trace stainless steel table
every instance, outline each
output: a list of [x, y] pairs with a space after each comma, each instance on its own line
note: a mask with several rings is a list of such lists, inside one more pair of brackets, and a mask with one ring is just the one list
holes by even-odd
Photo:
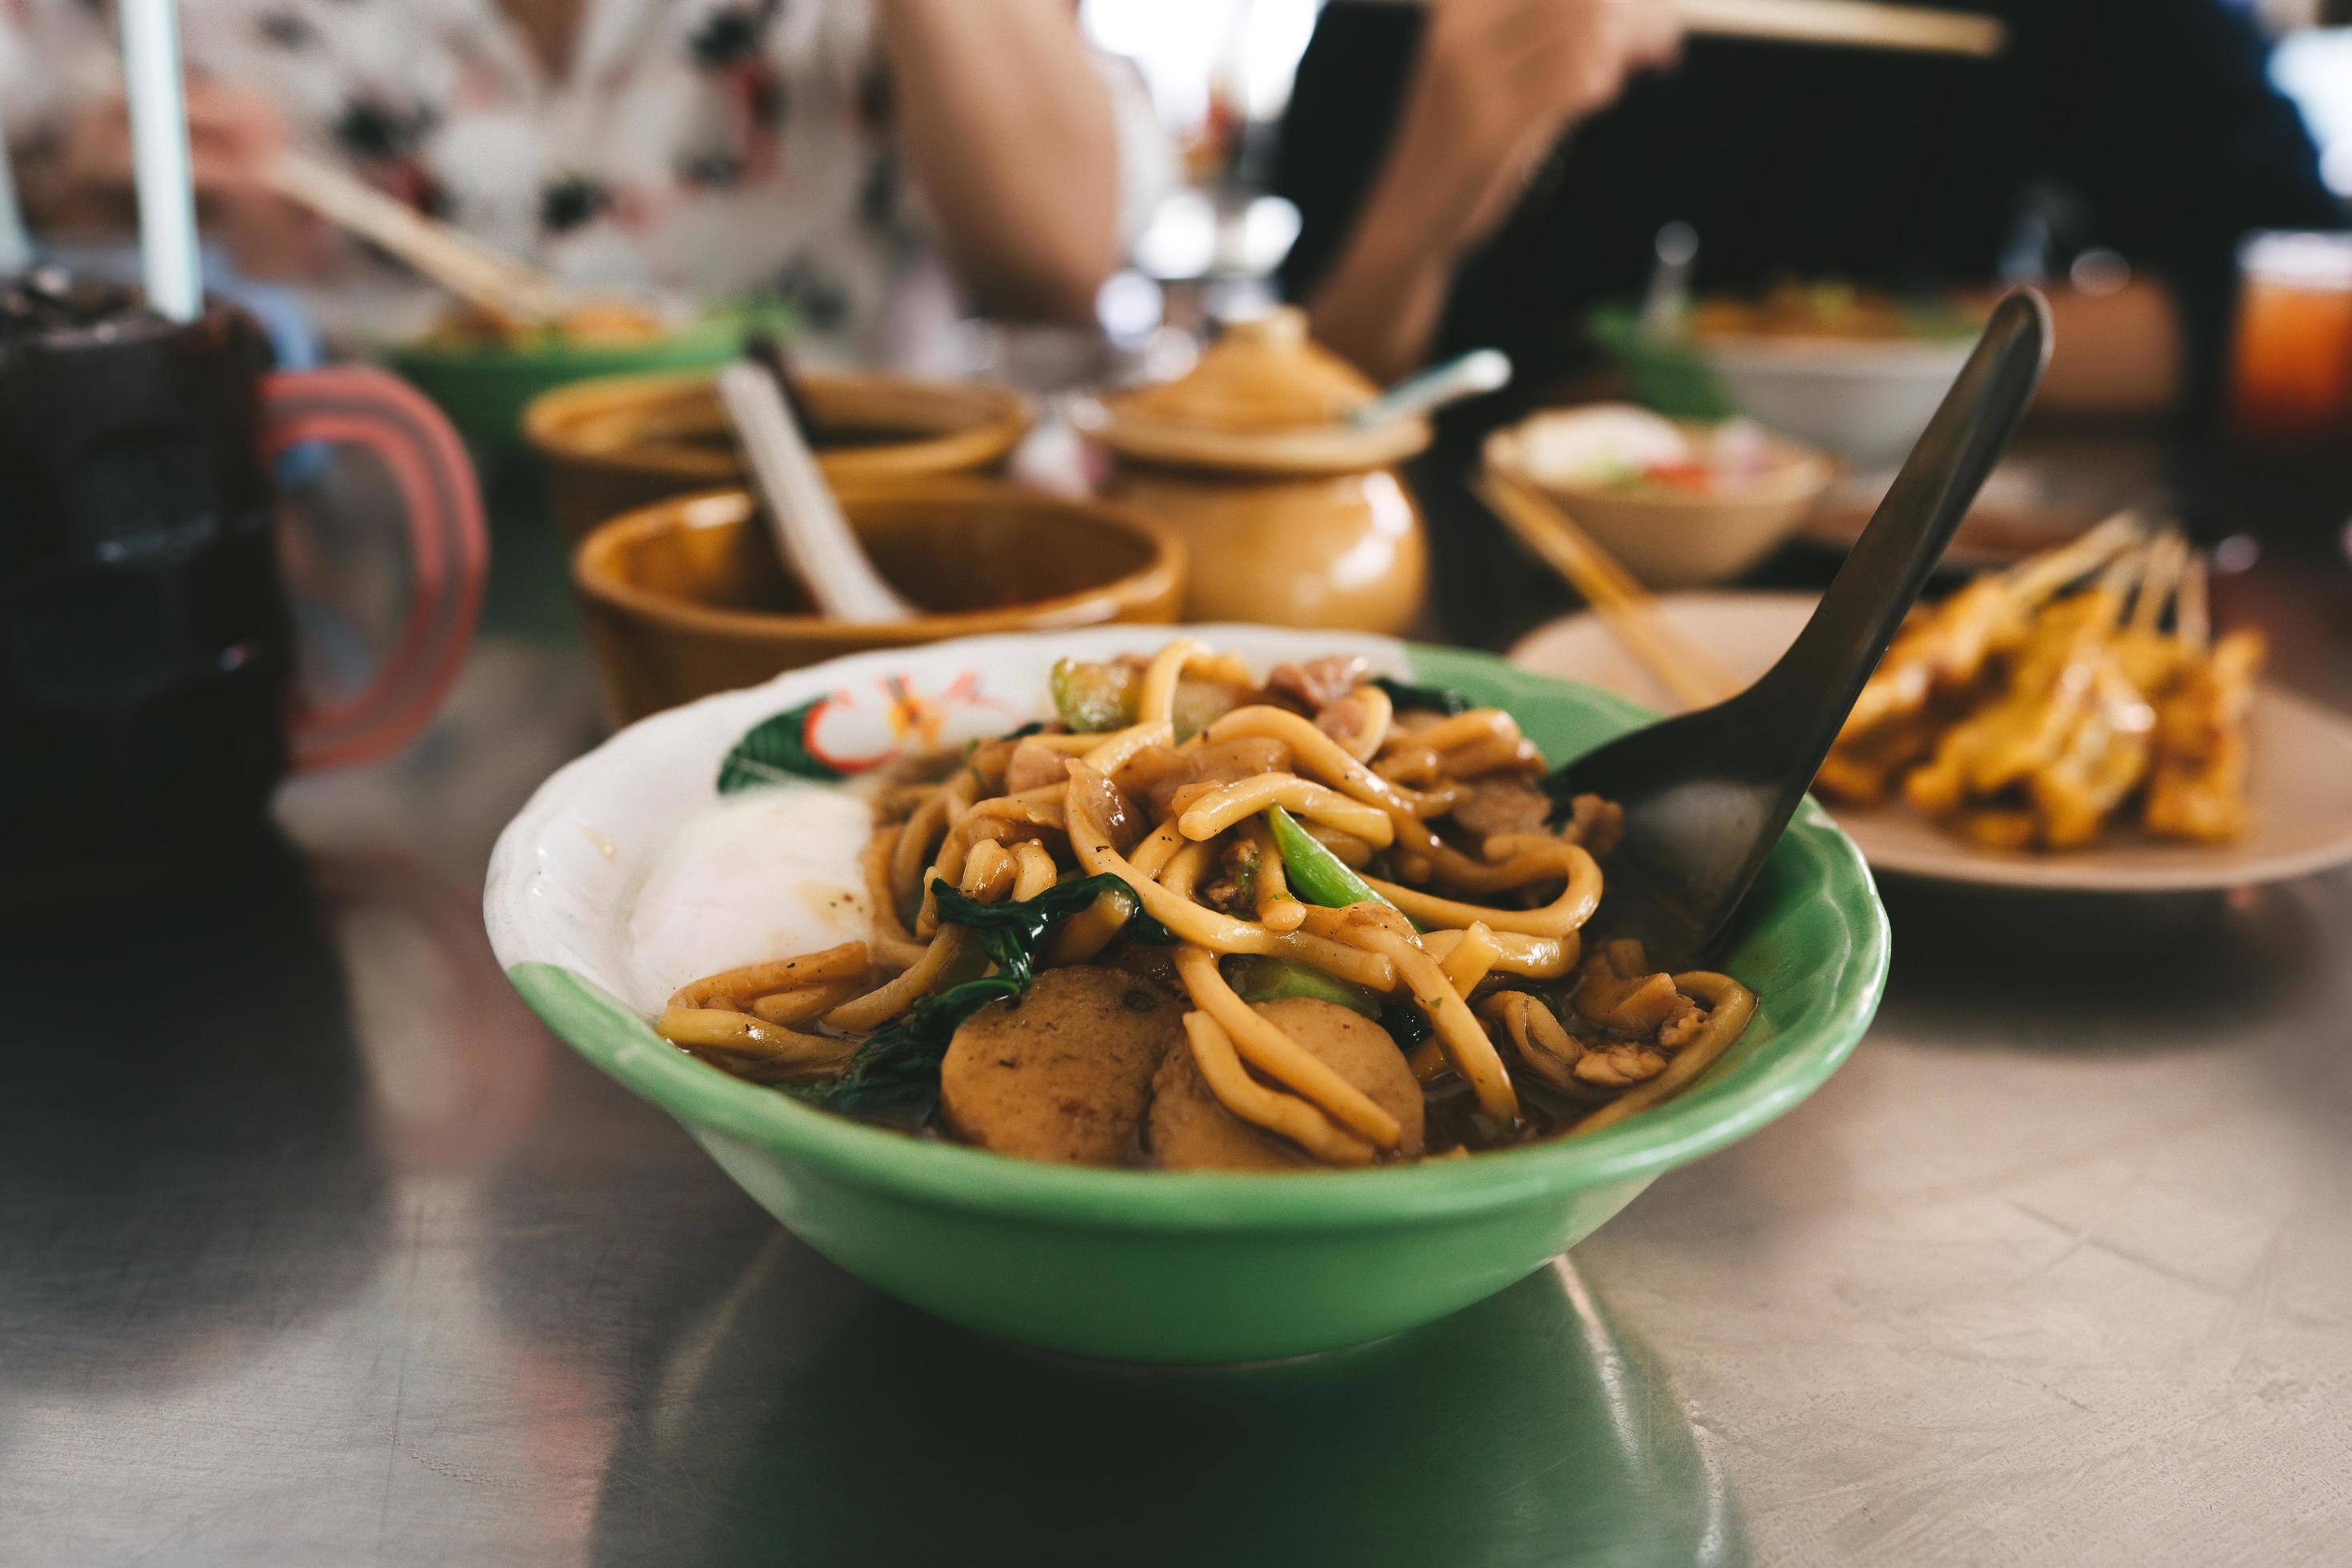
[[[445, 721], [395, 765], [289, 788], [279, 837], [236, 872], [121, 911], [6, 921], [0, 976], [0, 1563], [2319, 1563], [2352, 1557], [2352, 1058], [2346, 1055], [2352, 886], [2339, 880], [2146, 907], [1889, 889], [1899, 931], [1893, 987], [1871, 1038], [1816, 1098], [1745, 1144], [1665, 1179], [1566, 1261], [1442, 1325], [1352, 1352], [1274, 1367], [1186, 1373], [1087, 1365], [985, 1342], [876, 1296], [780, 1232], [667, 1121], [576, 1060], [511, 997], [479, 935], [478, 875], [494, 832], [543, 773], [593, 737], [593, 702], [576, 650], [498, 637], [481, 646]], [[2339, 647], [2319, 639], [2299, 673], [2343, 702]]]

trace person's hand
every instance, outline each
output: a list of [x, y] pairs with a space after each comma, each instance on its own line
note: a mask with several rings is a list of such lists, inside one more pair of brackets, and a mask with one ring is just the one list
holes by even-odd
[[1433, 241], [1456, 256], [1480, 244], [1507, 216], [1529, 177], [1569, 126], [1612, 103], [1634, 72], [1672, 63], [1680, 47], [1680, 24], [1668, 0], [1432, 0], [1393, 157], [1396, 167], [1428, 200]]
[[[283, 116], [265, 97], [193, 76], [185, 85], [192, 177], [207, 237], [224, 242], [241, 271], [255, 277], [301, 276], [322, 271], [339, 253], [335, 237], [319, 219], [277, 195], [268, 174], [289, 142]], [[28, 171], [27, 201], [41, 220], [63, 227], [119, 227], [135, 215], [134, 163], [126, 105], [116, 96], [92, 103], [68, 121], [37, 170]]]

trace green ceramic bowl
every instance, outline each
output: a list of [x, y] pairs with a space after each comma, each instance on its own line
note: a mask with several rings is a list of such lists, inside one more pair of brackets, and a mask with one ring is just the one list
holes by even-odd
[[478, 457], [493, 458], [522, 449], [521, 416], [528, 403], [543, 392], [587, 379], [639, 373], [698, 370], [724, 363], [738, 355], [747, 329], [788, 335], [793, 318], [781, 306], [771, 311], [718, 311], [650, 342], [621, 346], [584, 346], [552, 341], [497, 347], [459, 347], [417, 342], [381, 345], [376, 356], [420, 389], [439, 406]]
[[[1470, 1158], [1366, 1172], [1265, 1175], [1097, 1170], [1028, 1163], [843, 1121], [688, 1058], [654, 1036], [646, 1014], [658, 1000], [630, 946], [635, 900], [665, 845], [714, 803], [719, 761], [746, 729], [776, 713], [826, 697], [831, 746], [881, 734], [894, 699], [928, 701], [942, 741], [996, 732], [1039, 711], [1053, 659], [1143, 650], [1150, 639], [1130, 627], [971, 640], [836, 660], [645, 720], [554, 776], [504, 833], [491, 864], [485, 913], [493, 944], [515, 985], [547, 1022], [588, 1059], [679, 1120], [733, 1179], [801, 1237], [855, 1274], [902, 1300], [992, 1335], [1092, 1356], [1158, 1362], [1236, 1362], [1282, 1357], [1353, 1344], [1429, 1321], [1499, 1291], [1590, 1235], [1659, 1175], [1751, 1133], [1810, 1094], [1850, 1054], [1875, 1011], [1888, 966], [1889, 930], [1866, 868], [1852, 844], [1809, 803], [1767, 864], [1725, 957], [1725, 967], [1761, 994], [1758, 1020], [1696, 1087], [1664, 1106], [1591, 1136]], [[1346, 634], [1213, 626], [1200, 634], [1260, 665], [1331, 651], [1362, 653], [1381, 668], [1507, 707], [1551, 757], [1570, 756], [1644, 720], [1632, 705], [1475, 655]]]
[[1654, 335], [1642, 331], [1635, 311], [1622, 305], [1607, 305], [1595, 309], [1586, 321], [1592, 341], [1609, 353], [1625, 377], [1627, 390], [1633, 401], [1656, 412], [1680, 419], [1712, 421], [1731, 417], [1740, 411], [1714, 374], [1702, 353], [1685, 339]]

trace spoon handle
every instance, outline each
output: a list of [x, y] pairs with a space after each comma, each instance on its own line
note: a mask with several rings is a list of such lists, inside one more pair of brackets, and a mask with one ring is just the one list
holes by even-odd
[[1802, 632], [1782, 658], [1736, 702], [1754, 701], [1757, 712], [1775, 715], [1773, 743], [1789, 773], [1811, 777], [1982, 484], [2024, 417], [2048, 359], [2051, 333], [2047, 306], [2038, 293], [2019, 289], [1997, 304], [1977, 345]]
[[1454, 401], [1496, 391], [1508, 384], [1512, 374], [1512, 361], [1499, 350], [1486, 348], [1472, 351], [1405, 379], [1350, 412], [1348, 422], [1359, 426], [1370, 426], [1423, 415]]
[[755, 489], [782, 561], [800, 581], [821, 613], [830, 618], [861, 622], [885, 622], [910, 619], [914, 608], [883, 580], [865, 553], [793, 421], [777, 382], [761, 367], [741, 360], [724, 367], [719, 374], [719, 390], [746, 457]]

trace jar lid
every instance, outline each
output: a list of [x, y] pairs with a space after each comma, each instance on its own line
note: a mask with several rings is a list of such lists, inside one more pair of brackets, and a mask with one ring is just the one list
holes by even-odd
[[1265, 472], [1320, 473], [1382, 467], [1411, 456], [1426, 447], [1431, 430], [1424, 417], [1363, 427], [1349, 424], [1348, 414], [1377, 395], [1378, 388], [1343, 359], [1310, 342], [1303, 311], [1285, 306], [1260, 319], [1232, 323], [1183, 377], [1107, 401], [1094, 432], [1122, 457], [1157, 463]]

